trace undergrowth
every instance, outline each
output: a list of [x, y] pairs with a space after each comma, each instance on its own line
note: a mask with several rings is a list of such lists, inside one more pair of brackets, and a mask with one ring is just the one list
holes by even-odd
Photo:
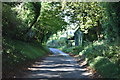
[[120, 50], [119, 46], [118, 46], [111, 44], [113, 43], [109, 44], [104, 41], [98, 41], [94, 42], [90, 44], [89, 43], [86, 47], [85, 45], [84, 48], [80, 53], [79, 51], [79, 55], [84, 55], [86, 60], [87, 60], [88, 64], [93, 68], [101, 75], [103, 76], [101, 77], [109, 78], [109, 77], [113, 78], [117, 78], [120, 77], [120, 69], [119, 71], [120, 67], [120, 56], [119, 58], [120, 54]]
[[33, 63], [31, 62], [36, 59], [44, 56], [48, 54], [49, 52], [49, 50], [45, 47], [44, 47], [40, 44], [38, 42], [34, 42], [30, 43], [30, 42], [28, 43], [17, 40], [15, 40], [8, 38], [3, 38], [3, 52], [2, 54], [3, 58], [2, 62], [4, 63], [2, 64], [3, 70], [3, 77], [8, 76], [6, 75], [11, 75], [11, 73], [8, 73], [14, 71], [16, 69], [17, 71], [18, 67], [21, 67], [25, 65], [29, 62]]

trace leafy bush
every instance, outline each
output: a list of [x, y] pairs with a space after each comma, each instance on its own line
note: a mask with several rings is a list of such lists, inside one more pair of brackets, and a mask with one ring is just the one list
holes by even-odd
[[75, 54], [79, 54], [79, 52], [80, 52], [85, 48], [82, 46], [77, 46], [73, 48], [73, 53]]
[[73, 53], [73, 47], [69, 47], [65, 46], [65, 47], [61, 49], [63, 52], [69, 53]]
[[109, 44], [104, 41], [97, 41], [95, 42], [90, 44], [84, 47], [84, 49], [78, 54], [81, 55], [85, 55], [86, 57], [87, 62], [88, 60], [88, 64], [89, 64], [94, 68], [104, 77], [113, 77], [117, 76], [118, 78], [118, 71], [119, 73], [118, 69], [120, 68], [120, 57], [118, 57], [120, 54], [120, 50], [119, 46], [113, 45], [114, 43]]
[[112, 43], [108, 45], [108, 44], [103, 41], [98, 41], [100, 42], [97, 41], [92, 44], [90, 44], [83, 49], [85, 50], [83, 50], [78, 54], [81, 55], [87, 55], [85, 56], [89, 59], [87, 60], [91, 60], [97, 57], [98, 56], [103, 56], [108, 58], [114, 62], [114, 63], [118, 61], [116, 60], [119, 60], [118, 56], [120, 52], [120, 48], [118, 46], [114, 45], [112, 45]]
[[83, 50], [78, 54], [81, 55], [85, 55], [88, 60], [91, 60], [97, 57], [98, 56], [102, 56], [104, 51], [106, 50], [106, 48], [103, 44], [103, 42], [99, 43], [97, 42], [93, 44], [90, 44], [83, 49], [85, 50]]
[[93, 62], [90, 63], [90, 66], [97, 70], [97, 72], [99, 72], [102, 76], [106, 78], [109, 78], [112, 77], [110, 78], [117, 77], [115, 76], [120, 74], [119, 69], [114, 63], [110, 62], [108, 58], [98, 56], [98, 57], [95, 58]]
[[63, 46], [61, 50], [64, 52], [69, 53], [71, 53], [76, 55], [80, 54], [78, 53], [83, 50], [83, 47], [81, 46], [76, 46], [70, 47], [64, 46], [64, 48]]

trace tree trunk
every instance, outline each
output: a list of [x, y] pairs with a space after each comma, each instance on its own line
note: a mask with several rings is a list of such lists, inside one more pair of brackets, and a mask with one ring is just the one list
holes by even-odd
[[35, 16], [33, 21], [29, 27], [24, 33], [23, 31], [23, 35], [28, 33], [26, 32], [30, 32], [29, 31], [37, 21], [40, 15], [41, 9], [41, 2], [40, 5], [37, 1], [37, 3], [33, 2], [32, 4], [34, 7]]

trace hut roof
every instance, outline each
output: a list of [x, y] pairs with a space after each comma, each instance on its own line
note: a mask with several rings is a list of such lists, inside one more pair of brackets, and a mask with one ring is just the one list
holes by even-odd
[[73, 35], [74, 35], [74, 34], [79, 28], [79, 26], [73, 30], [68, 30], [68, 34]]

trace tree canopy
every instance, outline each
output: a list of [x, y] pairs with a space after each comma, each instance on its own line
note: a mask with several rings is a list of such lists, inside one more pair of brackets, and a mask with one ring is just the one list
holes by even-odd
[[[23, 40], [27, 40], [27, 38], [31, 38], [32, 41], [33, 37], [35, 40], [43, 42], [47, 40], [52, 34], [57, 33], [57, 31], [62, 30], [67, 24], [62, 16], [61, 4], [59, 3], [52, 3], [32, 2], [34, 3], [28, 2], [25, 3], [23, 2], [19, 3], [15, 3], [17, 4], [11, 3], [3, 3], [3, 13], [6, 13], [4, 14], [3, 15], [3, 35], [6, 36], [12, 37]], [[11, 15], [8, 15], [9, 14]]]

